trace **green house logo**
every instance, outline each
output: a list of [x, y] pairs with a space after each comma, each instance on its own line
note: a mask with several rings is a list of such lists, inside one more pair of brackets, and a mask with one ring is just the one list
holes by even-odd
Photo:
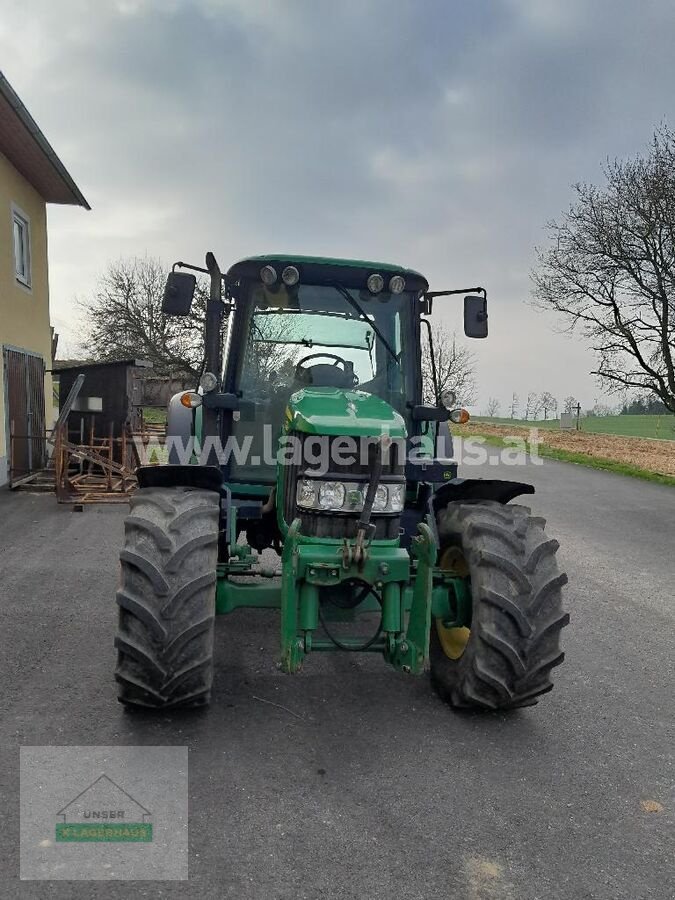
[[102, 775], [56, 813], [56, 842], [152, 842], [153, 836], [152, 813], [106, 775]]

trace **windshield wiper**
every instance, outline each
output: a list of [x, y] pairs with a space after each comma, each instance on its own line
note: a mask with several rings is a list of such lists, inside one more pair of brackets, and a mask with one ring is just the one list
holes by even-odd
[[351, 295], [345, 287], [336, 282], [332, 285], [347, 301], [350, 305], [358, 314], [360, 318], [368, 324], [391, 356], [398, 365], [399, 358], [374, 322], [370, 320], [363, 309]]

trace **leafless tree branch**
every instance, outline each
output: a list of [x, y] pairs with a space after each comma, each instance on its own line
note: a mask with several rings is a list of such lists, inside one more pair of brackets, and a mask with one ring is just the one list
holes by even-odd
[[187, 317], [168, 317], [162, 311], [162, 300], [168, 268], [159, 260], [147, 257], [135, 257], [111, 263], [101, 277], [94, 294], [80, 303], [83, 319], [80, 338], [81, 352], [88, 358], [99, 360], [139, 358], [151, 361], [156, 374], [198, 378], [204, 351], [203, 333], [207, 292], [203, 285], [198, 285], [191, 315]]
[[[448, 389], [456, 392], [458, 405], [470, 405], [476, 402], [477, 392], [475, 373], [476, 363], [474, 355], [469, 348], [458, 341], [456, 333], [450, 332], [442, 326], [434, 326], [433, 331], [433, 342], [439, 390], [441, 394]], [[428, 344], [425, 338], [422, 351], [423, 397], [425, 403], [432, 404], [436, 403], [432, 375], [431, 360]]]
[[575, 200], [560, 221], [549, 223], [550, 246], [537, 250], [538, 265], [533, 275], [533, 304], [556, 312], [570, 331], [579, 330], [600, 358], [595, 373], [610, 389], [620, 391], [629, 386], [655, 395], [675, 414], [675, 132], [664, 126], [655, 130], [647, 154], [632, 159], [608, 161], [604, 168], [605, 182], [602, 188], [585, 184], [574, 185]]

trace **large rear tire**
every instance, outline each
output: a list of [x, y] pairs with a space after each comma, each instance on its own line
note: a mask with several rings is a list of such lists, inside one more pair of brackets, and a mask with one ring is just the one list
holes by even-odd
[[119, 687], [118, 699], [124, 704], [156, 708], [205, 705], [209, 702], [212, 681], [216, 570], [218, 553], [219, 495], [212, 491], [182, 487], [139, 489], [131, 500], [131, 513], [125, 521], [125, 544], [121, 554], [121, 583], [117, 595], [119, 626], [115, 642], [118, 652], [116, 676]]
[[564, 656], [560, 648], [560, 632], [570, 619], [562, 608], [562, 588], [568, 577], [559, 571], [556, 560], [558, 542], [547, 537], [543, 529], [544, 520], [532, 517], [527, 507], [482, 501], [475, 503], [450, 503], [437, 517], [440, 541], [439, 566], [470, 577], [472, 604], [471, 628], [446, 628], [441, 620], [432, 621], [430, 640], [430, 664], [432, 680], [441, 697], [455, 707], [497, 710], [534, 705], [540, 695], [552, 689], [551, 670], [562, 662]]

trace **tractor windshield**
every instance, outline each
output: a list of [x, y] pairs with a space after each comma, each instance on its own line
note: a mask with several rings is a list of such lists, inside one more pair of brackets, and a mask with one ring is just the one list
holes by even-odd
[[[402, 336], [410, 326], [410, 295], [384, 295], [364, 298], [363, 292], [330, 286], [300, 285], [289, 290], [284, 286], [271, 290], [258, 282], [251, 289], [250, 326], [237, 386], [244, 397], [276, 396], [284, 390], [289, 397], [292, 392], [308, 385], [350, 387], [376, 394], [401, 409], [405, 406], [406, 380], [401, 360]], [[353, 298], [354, 307], [348, 302], [343, 292]]]
[[[413, 333], [413, 299], [409, 293], [372, 295], [366, 291], [326, 285], [266, 286], [257, 281], [251, 285], [240, 308], [245, 325], [239, 333], [241, 350], [235, 350], [237, 361], [236, 387], [242, 398], [255, 404], [255, 421], [235, 421], [233, 431], [238, 438], [253, 435], [256, 446], [265, 423], [278, 433], [289, 398], [298, 389], [314, 386], [361, 390], [381, 397], [407, 418], [406, 399], [414, 393], [411, 380], [414, 376], [410, 343]], [[241, 470], [234, 477], [252, 477], [254, 473]], [[408, 350], [403, 354], [403, 342], [408, 335]], [[263, 473], [257, 468], [256, 478]]]
[[306, 348], [328, 348], [337, 355], [337, 351], [347, 351], [355, 367], [359, 379], [371, 376], [373, 370], [372, 355], [374, 340], [374, 332], [365, 321], [357, 321], [344, 315], [296, 311], [296, 313], [267, 310], [257, 312], [253, 315], [249, 363], [257, 355], [263, 355], [273, 370], [287, 370], [289, 376], [293, 376], [297, 361], [308, 354]]

